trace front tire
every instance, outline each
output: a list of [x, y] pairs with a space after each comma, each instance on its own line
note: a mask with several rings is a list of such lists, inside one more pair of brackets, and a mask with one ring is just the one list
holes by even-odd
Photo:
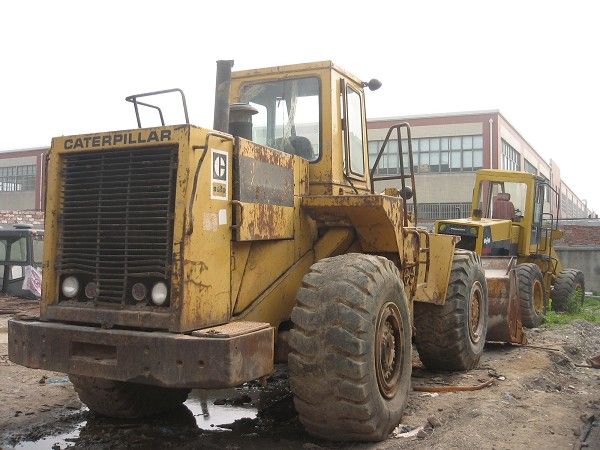
[[538, 327], [543, 322], [545, 293], [543, 276], [539, 266], [533, 263], [524, 263], [516, 266], [516, 273], [522, 322], [523, 326], [530, 328]]
[[165, 412], [176, 408], [186, 400], [190, 390], [169, 388], [90, 377], [74, 375], [68, 375], [81, 401], [93, 412], [102, 416], [117, 418], [136, 418], [145, 417]]
[[321, 260], [312, 266], [297, 294], [297, 303], [292, 312], [293, 327], [290, 333], [289, 376], [295, 404], [301, 422], [311, 435], [330, 440], [379, 441], [385, 439], [401, 419], [410, 386], [412, 366], [411, 329], [409, 310], [400, 273], [391, 261], [383, 257], [363, 254], [347, 254]]
[[441, 305], [419, 302], [415, 302], [415, 343], [421, 360], [426, 367], [432, 370], [465, 371], [476, 367], [483, 352], [486, 337], [488, 320], [488, 294], [485, 274], [478, 255], [470, 251], [459, 249], [455, 250], [445, 304]]

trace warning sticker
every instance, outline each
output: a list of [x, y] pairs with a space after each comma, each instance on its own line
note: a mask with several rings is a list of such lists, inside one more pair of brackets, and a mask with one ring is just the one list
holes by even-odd
[[221, 150], [211, 149], [211, 157], [212, 161], [211, 168], [211, 191], [210, 198], [220, 200], [228, 200], [228, 153]]

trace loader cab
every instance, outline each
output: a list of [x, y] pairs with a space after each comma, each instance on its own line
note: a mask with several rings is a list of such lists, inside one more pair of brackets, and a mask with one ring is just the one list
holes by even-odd
[[328, 61], [320, 62], [232, 72], [230, 102], [235, 103], [247, 103], [258, 111], [252, 116], [252, 141], [304, 158], [309, 162], [310, 194], [335, 195], [369, 193], [370, 189], [364, 86], [377, 89], [377, 83], [366, 83]]
[[43, 230], [37, 229], [28, 224], [0, 225], [0, 289], [1, 293], [23, 298], [38, 299], [39, 295], [38, 289], [31, 289], [27, 282], [31, 276], [27, 272], [32, 269], [37, 271], [41, 270], [43, 253]]
[[474, 251], [483, 256], [524, 256], [549, 252], [550, 233], [557, 228], [556, 218], [543, 208], [553, 200], [548, 198], [555, 192], [546, 180], [531, 173], [484, 169], [477, 171], [472, 201], [472, 216], [462, 219], [437, 221], [435, 226], [437, 233], [460, 235], [462, 239], [457, 246], [464, 249]]
[[516, 245], [517, 254], [524, 255], [536, 253], [541, 243], [546, 215], [544, 208], [547, 193], [552, 189], [545, 180], [530, 173], [482, 169], [477, 172], [472, 203], [473, 212], [472, 217], [476, 218], [489, 219], [495, 224], [508, 223], [511, 228], [506, 228], [506, 235], [502, 236]]

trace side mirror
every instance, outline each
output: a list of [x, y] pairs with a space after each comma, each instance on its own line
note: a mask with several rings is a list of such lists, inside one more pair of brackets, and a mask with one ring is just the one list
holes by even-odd
[[364, 82], [362, 83], [363, 87], [367, 87], [370, 89], [368, 90], [374, 91], [378, 89], [382, 86], [382, 84], [379, 80], [375, 79], [372, 79], [368, 82]]

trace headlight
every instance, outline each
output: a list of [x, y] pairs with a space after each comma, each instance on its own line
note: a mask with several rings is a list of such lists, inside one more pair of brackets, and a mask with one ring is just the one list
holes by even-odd
[[79, 290], [79, 282], [75, 276], [68, 276], [63, 280], [62, 285], [62, 291], [63, 295], [67, 298], [72, 298], [76, 296]]
[[132, 287], [132, 295], [135, 300], [139, 302], [145, 299], [146, 297], [147, 291], [145, 286], [143, 283], [137, 282], [139, 283], [135, 283]]
[[151, 297], [152, 301], [155, 305], [160, 306], [164, 305], [167, 299], [168, 294], [168, 290], [166, 284], [162, 282], [158, 282], [154, 284], [151, 293]]
[[89, 300], [93, 299], [97, 297], [97, 286], [95, 282], [88, 282], [85, 287], [84, 290], [85, 295]]

